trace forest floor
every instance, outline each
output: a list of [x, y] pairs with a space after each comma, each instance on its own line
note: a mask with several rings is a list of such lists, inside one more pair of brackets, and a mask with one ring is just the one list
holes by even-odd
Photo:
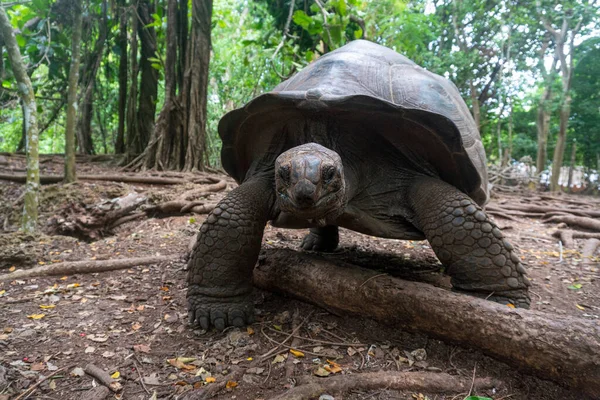
[[[111, 374], [124, 389], [105, 398], [138, 399], [181, 398], [182, 393], [201, 386], [220, 388], [215, 399], [269, 399], [284, 392], [298, 381], [316, 374], [327, 380], [333, 376], [390, 370], [444, 372], [465, 377], [491, 377], [503, 383], [493, 390], [473, 389], [471, 394], [499, 399], [580, 399], [584, 396], [516, 370], [473, 349], [459, 347], [416, 333], [403, 332], [364, 318], [336, 316], [320, 308], [257, 289], [254, 296], [258, 321], [246, 329], [231, 328], [223, 332], [193, 330], [187, 325], [185, 260], [189, 244], [206, 216], [189, 214], [152, 216], [123, 223], [106, 236], [92, 241], [45, 233], [29, 237], [17, 231], [23, 189], [21, 184], [0, 180], [0, 223], [4, 222], [4, 231], [0, 236], [0, 273], [58, 262], [172, 255], [172, 261], [109, 272], [35, 278], [0, 282], [0, 399], [87, 399], [97, 382], [82, 371], [90, 363]], [[600, 275], [598, 257], [584, 261], [580, 253], [585, 240], [575, 239], [573, 249], [561, 249], [552, 234], [557, 224], [545, 224], [538, 218], [519, 216], [513, 220], [494, 218], [509, 240], [514, 244], [530, 273], [532, 309], [599, 320], [600, 314]], [[348, 261], [405, 278], [448, 287], [448, 278], [440, 273], [441, 266], [426, 242], [390, 240], [371, 237], [342, 229], [338, 255]], [[50, 220], [67, 210], [136, 192], [145, 194], [153, 205], [174, 198], [191, 188], [185, 185], [155, 185], [101, 181], [81, 181], [68, 185], [43, 185], [40, 200], [40, 227], [47, 233]], [[384, 388], [376, 390], [354, 390], [334, 399], [463, 399], [468, 393], [401, 392]], [[267, 226], [262, 246], [298, 248], [307, 231], [278, 229]], [[521, 204], [539, 193], [524, 190], [513, 193], [493, 193], [491, 205]], [[119, 174], [118, 168], [90, 162], [77, 164], [78, 174]], [[299, 353], [276, 351], [262, 363], [256, 363], [260, 356], [270, 352], [298, 326], [293, 346]], [[24, 160], [20, 157], [8, 157], [0, 173], [23, 173]], [[61, 174], [63, 165], [58, 157], [41, 163], [43, 174]], [[559, 198], [577, 202], [599, 201], [588, 197], [564, 195]], [[233, 373], [245, 364], [253, 366], [242, 375]], [[227, 191], [219, 191], [210, 198], [218, 201]], [[230, 190], [234, 182], [216, 173], [217, 179], [226, 179]], [[34, 387], [42, 376], [48, 379]]]

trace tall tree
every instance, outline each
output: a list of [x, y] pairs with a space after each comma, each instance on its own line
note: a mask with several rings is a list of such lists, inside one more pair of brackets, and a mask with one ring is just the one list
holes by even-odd
[[552, 66], [547, 70], [545, 63], [546, 54], [550, 41], [549, 35], [545, 35], [539, 54], [538, 63], [538, 69], [542, 76], [543, 82], [543, 91], [538, 103], [536, 124], [538, 145], [537, 151], [536, 166], [537, 174], [541, 174], [544, 170], [546, 166], [548, 138], [550, 125], [551, 109], [551, 101], [553, 94], [553, 86], [558, 59], [554, 56]]
[[118, 6], [117, 13], [119, 20], [119, 34], [117, 38], [117, 43], [119, 50], [119, 62], [118, 83], [119, 87], [118, 104], [118, 121], [117, 136], [115, 142], [115, 153], [120, 154], [124, 153], [126, 149], [125, 144], [125, 122], [127, 99], [127, 81], [128, 73], [127, 44], [127, 20], [128, 16], [125, 0], [118, 0]]
[[[212, 0], [192, 0], [192, 21], [189, 39], [183, 40], [181, 24], [187, 19], [182, 12], [187, 10], [180, 1], [170, 0], [168, 4], [167, 39], [167, 56], [165, 68], [165, 103], [160, 113], [154, 134], [143, 155], [131, 164], [136, 167], [163, 169], [191, 170], [204, 170], [206, 162], [206, 133], [208, 76], [211, 46], [211, 34]], [[179, 79], [178, 73], [183, 72], [183, 79]], [[177, 64], [183, 62], [183, 67]]]
[[[106, 0], [103, 0], [101, 4], [101, 19], [95, 18], [91, 20], [98, 20], [98, 34], [95, 42], [92, 48], [85, 57], [84, 67], [81, 73], [79, 84], [81, 88], [81, 98], [78, 109], [78, 118], [76, 131], [77, 135], [79, 152], [83, 154], [94, 154], [94, 148], [92, 136], [92, 129], [91, 125], [93, 116], [94, 96], [96, 80], [96, 76], [100, 66], [104, 50], [108, 32], [110, 29], [107, 11], [108, 6]], [[91, 37], [92, 29], [92, 24], [88, 24], [90, 25], [88, 29]]]
[[584, 15], [573, 15], [575, 7], [564, 4], [561, 8], [561, 15], [557, 18], [560, 22], [560, 28], [555, 28], [545, 12], [540, 12], [540, 17], [543, 25], [553, 37], [554, 43], [555, 57], [559, 60], [560, 66], [562, 88], [560, 110], [560, 120], [559, 131], [553, 157], [552, 172], [550, 187], [551, 191], [558, 191], [560, 174], [563, 161], [567, 135], [568, 122], [570, 114], [571, 94], [572, 79], [574, 66], [575, 39], [583, 25]]
[[153, 3], [148, 0], [139, 0], [138, 5], [137, 14], [139, 18], [137, 29], [141, 45], [141, 52], [139, 66], [141, 74], [140, 79], [137, 115], [138, 122], [137, 129], [139, 147], [137, 152], [140, 153], [145, 149], [154, 130], [154, 123], [156, 111], [156, 104], [158, 89], [158, 71], [152, 65], [152, 58], [156, 57], [157, 45], [157, 41], [155, 29], [152, 25], [152, 16], [155, 12]]
[[0, 6], [0, 30], [6, 47], [13, 72], [19, 88], [19, 95], [21, 99], [26, 138], [27, 176], [24, 197], [24, 206], [22, 224], [22, 229], [29, 233], [35, 231], [37, 227], [38, 210], [39, 176], [38, 137], [37, 109], [34, 91], [18, 46], [14, 31], [4, 8]]
[[73, 20], [71, 61], [69, 72], [68, 84], [67, 107], [65, 137], [65, 182], [69, 183], [76, 181], [75, 160], [75, 133], [77, 109], [78, 108], [77, 93], [79, 73], [80, 55], [80, 47], [82, 28], [82, 5], [80, 0], [73, 0], [72, 3]]

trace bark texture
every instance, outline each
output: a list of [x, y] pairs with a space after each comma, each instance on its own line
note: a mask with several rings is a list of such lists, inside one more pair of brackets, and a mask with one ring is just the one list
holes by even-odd
[[78, 118], [76, 131], [78, 142], [78, 149], [81, 154], [95, 154], [92, 136], [92, 128], [93, 106], [96, 76], [99, 69], [107, 37], [108, 24], [107, 9], [108, 6], [106, 0], [104, 0], [101, 5], [102, 11], [102, 15], [98, 22], [98, 36], [91, 52], [87, 55], [80, 81], [80, 85], [82, 89], [81, 98], [78, 109]]
[[76, 181], [75, 160], [75, 130], [77, 110], [78, 106], [77, 101], [77, 91], [79, 76], [80, 52], [80, 47], [82, 28], [82, 7], [81, 2], [73, 2], [73, 16], [72, 49], [71, 62], [68, 81], [67, 108], [65, 136], [65, 182], [70, 183]]
[[119, 87], [118, 110], [118, 124], [117, 135], [115, 145], [115, 153], [120, 154], [125, 153], [125, 120], [127, 101], [127, 79], [128, 75], [127, 40], [127, 20], [128, 16], [125, 7], [125, 0], [119, 0], [118, 3], [119, 26], [118, 45], [120, 51], [119, 58]]
[[168, 3], [167, 49], [165, 75], [165, 102], [159, 116], [153, 136], [144, 153], [130, 164], [133, 168], [152, 169], [170, 169], [192, 171], [205, 169], [206, 139], [206, 121], [208, 74], [211, 44], [211, 32], [212, 0], [192, 0], [192, 21], [189, 41], [187, 35], [187, 2], [172, 0]]
[[595, 321], [563, 316], [550, 316], [542, 312], [514, 309], [488, 301], [454, 293], [422, 283], [405, 281], [336, 261], [335, 265], [320, 256], [303, 254], [288, 250], [268, 250], [254, 272], [254, 284], [260, 288], [290, 295], [338, 312], [370, 317], [382, 322], [426, 334], [461, 345], [477, 348], [516, 367], [573, 387], [589, 395], [597, 395], [600, 391], [600, 325]]
[[137, 10], [140, 20], [138, 24], [138, 33], [141, 45], [141, 53], [139, 67], [141, 73], [140, 80], [138, 109], [137, 109], [139, 148], [140, 154], [146, 146], [154, 130], [154, 126], [158, 88], [158, 71], [152, 65], [150, 58], [156, 57], [157, 45], [155, 27], [147, 26], [153, 22], [151, 15], [155, 12], [153, 3], [147, 0], [139, 1]]
[[22, 229], [26, 232], [34, 232], [37, 228], [39, 193], [39, 151], [38, 144], [39, 138], [35, 94], [24, 63], [15, 37], [14, 32], [4, 8], [0, 6], [0, 29], [17, 83], [22, 104], [24, 129], [26, 133], [27, 176], [24, 197], [24, 206], [22, 224]]

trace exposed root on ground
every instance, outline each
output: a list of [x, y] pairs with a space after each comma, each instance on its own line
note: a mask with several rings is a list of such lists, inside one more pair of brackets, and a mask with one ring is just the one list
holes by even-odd
[[415, 391], [421, 391], [431, 393], [455, 393], [468, 392], [471, 387], [479, 389], [488, 389], [499, 386], [497, 382], [488, 378], [476, 378], [474, 381], [470, 378], [455, 376], [444, 373], [422, 372], [374, 372], [333, 376], [323, 379], [314, 378], [306, 379], [307, 382], [299, 382], [299, 385], [276, 397], [272, 400], [307, 400], [316, 398], [325, 393], [329, 394], [346, 393], [353, 390], [380, 390], [385, 389]]
[[156, 264], [175, 260], [173, 256], [157, 256], [151, 257], [120, 259], [98, 260], [93, 260], [70, 262], [65, 262], [40, 266], [25, 270], [18, 270], [11, 273], [0, 275], [0, 282], [21, 279], [44, 276], [61, 275], [69, 275], [110, 271], [124, 269], [142, 265]]

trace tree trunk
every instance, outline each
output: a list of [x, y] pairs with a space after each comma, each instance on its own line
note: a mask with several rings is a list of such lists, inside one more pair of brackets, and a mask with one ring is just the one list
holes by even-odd
[[125, 120], [127, 100], [127, 79], [128, 75], [127, 42], [127, 12], [125, 8], [125, 0], [121, 0], [118, 2], [119, 12], [119, 27], [118, 46], [120, 50], [119, 61], [119, 87], [118, 110], [118, 124], [117, 135], [115, 143], [115, 154], [121, 154], [125, 153]]
[[574, 140], [572, 144], [569, 172], [568, 178], [568, 182], [567, 186], [569, 191], [572, 191], [573, 179], [573, 175], [575, 167], [576, 157], [576, 141]]
[[178, 78], [177, 51], [179, 19], [177, 0], [169, 0], [167, 12], [166, 54], [165, 69], [165, 101], [157, 121], [155, 131], [144, 162], [145, 168], [154, 169], [178, 169], [184, 159], [182, 151], [183, 127], [181, 120], [181, 109], [176, 93]]
[[546, 168], [547, 146], [550, 118], [550, 113], [547, 109], [549, 101], [552, 95], [552, 91], [550, 86], [547, 86], [544, 90], [543, 94], [538, 104], [537, 119], [536, 123], [537, 129], [537, 137], [538, 143], [536, 165], [536, 174], [539, 175]]
[[189, 91], [187, 107], [187, 148], [184, 169], [185, 171], [204, 170], [206, 149], [206, 122], [208, 75], [211, 46], [211, 34], [212, 0], [192, 0], [192, 17], [191, 36], [188, 57], [189, 61], [187, 70], [190, 75], [188, 87]]
[[[137, 58], [138, 52], [137, 35], [132, 33], [130, 47], [131, 81], [127, 107], [127, 114], [126, 118], [127, 122], [127, 153], [130, 155], [140, 153], [140, 149], [138, 133], [138, 121], [136, 115], [136, 111], [138, 92], [138, 67]], [[135, 33], [138, 28], [138, 23], [137, 12], [131, 12], [131, 31]], [[135, 7], [136, 3], [135, 0], [132, 0], [131, 6]]]
[[566, 95], [560, 111], [560, 119], [559, 132], [554, 153], [552, 169], [551, 183], [550, 187], [551, 191], [558, 191], [560, 188], [559, 183], [560, 173], [563, 162], [567, 136], [568, 121], [570, 114], [570, 108], [571, 96], [567, 93]]
[[79, 72], [80, 54], [80, 47], [82, 28], [82, 6], [81, 2], [73, 2], [73, 19], [74, 17], [72, 36], [72, 51], [68, 82], [67, 108], [65, 138], [65, 182], [70, 183], [76, 181], [75, 160], [75, 130], [77, 107], [77, 93]]
[[481, 119], [480, 107], [479, 98], [477, 93], [477, 89], [472, 80], [469, 81], [471, 103], [472, 113], [477, 129], [480, 129]]
[[[165, 66], [165, 102], [158, 119], [155, 132], [146, 149], [144, 156], [132, 163], [133, 168], [146, 168], [188, 170], [204, 170], [206, 146], [206, 112], [207, 102], [208, 68], [210, 57], [212, 0], [194, 0], [192, 4], [192, 22], [191, 37], [189, 42], [184, 34], [187, 28], [187, 5], [186, 1], [170, 0], [168, 4], [167, 51]], [[186, 72], [179, 86], [182, 71]], [[185, 62], [184, 69], [178, 64]], [[180, 94], [176, 94], [178, 85]]]
[[79, 106], [79, 116], [76, 129], [78, 141], [78, 146], [80, 154], [95, 154], [94, 148], [91, 125], [93, 117], [93, 104], [96, 76], [101, 62], [107, 35], [108, 24], [107, 13], [107, 2], [104, 0], [101, 5], [102, 9], [102, 18], [98, 24], [99, 33], [93, 49], [88, 56], [84, 67], [83, 74], [80, 84], [83, 90], [82, 97]]
[[507, 166], [511, 161], [512, 157], [513, 145], [513, 110], [514, 112], [512, 101], [511, 101], [509, 118], [508, 129], [508, 144], [507, 148], [505, 152], [505, 156], [503, 164], [503, 166]]
[[340, 313], [364, 316], [391, 325], [428, 335], [464, 346], [474, 347], [511, 365], [570, 386], [594, 396], [600, 394], [600, 326], [595, 321], [567, 316], [547, 314], [539, 311], [517, 310], [489, 301], [451, 292], [428, 284], [406, 281], [337, 261], [333, 264], [324, 257], [282, 249], [268, 250], [255, 269], [253, 277], [254, 284], [261, 288], [290, 295]]
[[0, 29], [16, 81], [19, 88], [19, 95], [21, 99], [26, 135], [26, 141], [25, 146], [26, 150], [27, 178], [24, 194], [24, 206], [22, 224], [22, 230], [28, 233], [34, 232], [37, 228], [38, 211], [39, 177], [39, 160], [37, 110], [34, 91], [19, 49], [14, 32], [4, 8], [0, 6]]
[[147, 25], [153, 22], [151, 15], [154, 13], [154, 6], [147, 0], [143, 0], [138, 3], [138, 12], [140, 20], [138, 24], [138, 33], [141, 44], [141, 52], [139, 68], [141, 72], [138, 109], [137, 112], [139, 145], [138, 152], [141, 153], [145, 149], [154, 130], [154, 125], [156, 110], [156, 103], [158, 87], [158, 71], [152, 67], [152, 63], [149, 59], [157, 56], [156, 54], [157, 46], [155, 28]]

